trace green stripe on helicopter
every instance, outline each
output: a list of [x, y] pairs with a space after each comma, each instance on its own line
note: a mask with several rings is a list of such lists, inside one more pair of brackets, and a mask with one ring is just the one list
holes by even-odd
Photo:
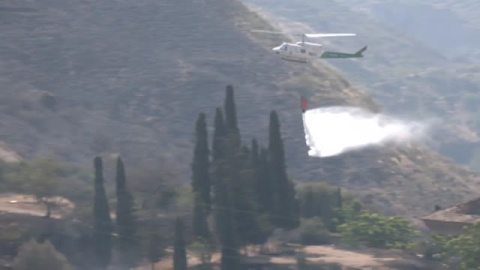
[[363, 57], [362, 53], [367, 49], [367, 46], [364, 47], [357, 52], [352, 54], [350, 53], [334, 52], [326, 51], [319, 57], [322, 58], [359, 58]]

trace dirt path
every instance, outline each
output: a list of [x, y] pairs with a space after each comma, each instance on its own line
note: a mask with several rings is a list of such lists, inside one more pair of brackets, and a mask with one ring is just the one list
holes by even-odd
[[0, 142], [0, 160], [2, 160], [5, 162], [17, 162], [21, 160], [21, 157], [14, 151], [9, 148], [7, 144], [1, 141]]
[[[386, 257], [378, 258], [369, 254], [339, 249], [331, 246], [305, 246], [303, 250], [304, 251], [308, 261], [319, 264], [326, 263], [336, 263], [346, 267], [350, 267], [358, 269], [373, 270], [379, 270], [390, 269], [384, 263], [402, 260], [399, 258], [393, 257]], [[268, 259], [272, 264], [279, 264], [296, 265], [296, 258], [291, 256], [273, 256]], [[171, 251], [170, 254], [165, 257], [157, 264], [155, 269], [169, 270], [173, 270], [173, 263], [171, 255]], [[188, 256], [188, 264], [191, 266], [198, 264], [199, 262], [194, 256]], [[215, 253], [213, 256], [212, 261], [219, 262], [221, 257], [220, 253]], [[150, 270], [152, 266], [148, 265], [147, 265], [136, 268], [136, 270]]]
[[[44, 204], [38, 202], [33, 196], [20, 194], [5, 193], [0, 195], [0, 212], [4, 212], [37, 216], [45, 216], [46, 212], [46, 208]], [[72, 212], [74, 207], [73, 203], [64, 198], [56, 197], [52, 199], [57, 203], [58, 207], [54, 207], [52, 210], [51, 217], [54, 218], [59, 219], [68, 214]]]
[[380, 269], [385, 266], [384, 262], [390, 262], [398, 260], [398, 258], [377, 258], [372, 255], [368, 254], [338, 249], [330, 246], [308, 246], [304, 248], [304, 251], [307, 255], [309, 261], [315, 262], [319, 262], [336, 263], [349, 267], [353, 267], [363, 269]]

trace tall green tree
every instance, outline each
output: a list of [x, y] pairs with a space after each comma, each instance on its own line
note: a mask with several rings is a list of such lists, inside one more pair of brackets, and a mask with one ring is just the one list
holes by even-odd
[[258, 160], [256, 181], [257, 185], [257, 200], [259, 204], [261, 211], [270, 215], [274, 215], [274, 208], [273, 193], [275, 190], [272, 183], [271, 178], [269, 167], [268, 151], [266, 148], [262, 147], [259, 152], [259, 156]]
[[215, 187], [217, 202], [215, 209], [216, 224], [217, 230], [216, 230], [221, 246], [221, 251], [222, 255], [221, 260], [221, 270], [240, 270], [240, 260], [238, 248], [237, 228], [236, 230], [233, 210], [234, 210], [232, 202], [226, 181], [222, 181], [218, 181]]
[[244, 146], [236, 151], [236, 147], [232, 145], [230, 149], [233, 151], [229, 160], [228, 169], [228, 175], [226, 179], [229, 179], [228, 185], [231, 196], [232, 203], [235, 210], [234, 215], [238, 238], [242, 240], [239, 244], [258, 243], [262, 242], [262, 226], [260, 226], [261, 213], [257, 202], [254, 170], [251, 163], [251, 154], [248, 147]]
[[268, 149], [270, 166], [269, 165], [271, 179], [274, 189], [274, 207], [275, 207], [273, 223], [277, 226], [282, 228], [291, 229], [299, 226], [299, 214], [298, 203], [295, 196], [295, 189], [293, 183], [288, 178], [286, 170], [283, 140], [281, 136], [279, 119], [277, 114], [274, 110], [270, 112], [269, 133], [269, 145]]
[[227, 85], [226, 90], [226, 94], [225, 98], [224, 105], [226, 120], [227, 127], [229, 131], [238, 132], [237, 118], [236, 103], [235, 105], [234, 89], [232, 85]]
[[94, 248], [94, 255], [96, 260], [96, 264], [98, 267], [105, 268], [110, 264], [111, 260], [112, 238], [113, 227], [108, 202], [104, 185], [103, 170], [103, 163], [101, 157], [98, 156], [94, 158], [95, 177], [94, 214], [93, 242]]
[[206, 118], [204, 113], [200, 113], [197, 120], [196, 125], [196, 136], [193, 160], [192, 165], [192, 187], [194, 192], [198, 192], [200, 194], [201, 202], [205, 205], [205, 209], [207, 213], [210, 211], [211, 198], [210, 167], [209, 155], [210, 155], [208, 144], [208, 136], [206, 124]]
[[208, 240], [210, 239], [210, 234], [207, 221], [207, 216], [205, 204], [203, 202], [201, 198], [201, 196], [198, 192], [194, 192], [194, 198], [193, 221], [193, 235], [197, 238]]
[[215, 161], [221, 159], [225, 157], [225, 148], [224, 144], [226, 139], [227, 131], [223, 114], [221, 108], [216, 108], [214, 124], [214, 133], [212, 145], [212, 159]]
[[237, 113], [234, 94], [234, 89], [232, 85], [228, 85], [226, 88], [226, 94], [224, 102], [225, 118], [226, 126], [230, 140], [233, 142], [233, 146], [240, 147], [241, 143], [240, 133], [239, 131], [237, 119]]
[[184, 230], [183, 221], [179, 218], [177, 218], [175, 223], [174, 254], [174, 270], [187, 270], [186, 244], [185, 242], [184, 235]]
[[116, 167], [116, 194], [117, 198], [116, 221], [118, 236], [118, 246], [120, 250], [120, 260], [123, 266], [130, 268], [135, 265], [136, 251], [137, 246], [136, 237], [136, 219], [134, 213], [134, 200], [132, 194], [128, 191], [125, 172], [125, 167], [122, 159], [118, 156]]

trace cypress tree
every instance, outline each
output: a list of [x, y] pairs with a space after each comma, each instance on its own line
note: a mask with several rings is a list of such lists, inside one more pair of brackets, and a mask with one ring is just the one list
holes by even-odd
[[215, 187], [215, 191], [217, 200], [216, 209], [216, 222], [217, 232], [221, 245], [221, 251], [222, 255], [221, 262], [221, 270], [240, 270], [237, 234], [237, 230], [235, 224], [232, 201], [230, 197], [230, 193], [223, 178], [222, 181], [218, 181]]
[[[228, 176], [229, 181], [228, 183], [233, 207], [237, 210], [234, 214], [238, 237], [243, 242], [238, 244], [251, 243], [258, 243], [261, 234], [261, 230], [259, 222], [260, 215], [258, 207], [256, 193], [255, 191], [256, 187], [254, 170], [252, 168], [250, 150], [245, 146], [232, 153], [233, 156], [229, 159]], [[229, 149], [236, 149], [233, 147]]]
[[270, 115], [269, 132], [269, 149], [270, 172], [272, 183], [272, 187], [274, 187], [274, 199], [275, 215], [273, 223], [277, 226], [282, 228], [289, 229], [295, 228], [299, 225], [298, 204], [295, 197], [295, 191], [293, 183], [288, 178], [286, 170], [284, 149], [280, 129], [280, 124], [276, 111], [271, 111]]
[[227, 129], [236, 133], [238, 133], [237, 119], [236, 106], [234, 96], [234, 89], [232, 85], [228, 85], [226, 88], [226, 95], [224, 103], [225, 114], [226, 118]]
[[196, 139], [194, 151], [194, 155], [192, 165], [192, 187], [194, 192], [198, 192], [200, 194], [201, 202], [205, 205], [205, 209], [207, 213], [210, 211], [211, 198], [210, 191], [211, 193], [210, 172], [208, 140], [208, 137], [206, 125], [205, 114], [200, 112], [196, 124]]
[[274, 205], [273, 196], [274, 188], [271, 182], [271, 177], [269, 171], [268, 150], [262, 147], [259, 152], [257, 178], [256, 180], [257, 184], [257, 200], [259, 204], [261, 211], [267, 214], [272, 215], [274, 214]]
[[225, 125], [225, 123], [222, 111], [220, 108], [216, 108], [214, 124], [214, 133], [212, 145], [212, 157], [214, 161], [225, 157], [224, 143], [227, 132]]
[[224, 107], [226, 120], [226, 126], [230, 140], [233, 142], [233, 146], [240, 147], [241, 143], [240, 135], [237, 122], [237, 114], [235, 101], [234, 94], [234, 89], [232, 85], [228, 85], [226, 88], [226, 94], [224, 103]]
[[116, 194], [117, 198], [116, 221], [118, 236], [118, 243], [121, 254], [120, 258], [123, 264], [129, 268], [135, 265], [136, 231], [136, 222], [134, 214], [134, 201], [133, 197], [127, 188], [125, 169], [122, 159], [118, 156], [116, 167]]
[[201, 196], [199, 193], [194, 193], [195, 200], [194, 200], [193, 223], [193, 235], [197, 238], [201, 238], [205, 240], [209, 240], [210, 239], [210, 235], [207, 220], [207, 214], [205, 208], [205, 206], [202, 201]]
[[175, 223], [174, 256], [174, 270], [187, 270], [187, 263], [186, 250], [184, 236], [184, 228], [182, 220], [179, 218], [177, 218]]
[[94, 254], [96, 262], [96, 265], [102, 268], [106, 268], [110, 264], [111, 260], [112, 239], [113, 225], [111, 220], [109, 207], [104, 186], [103, 171], [103, 165], [101, 157], [98, 156], [94, 158], [95, 177], [94, 214], [93, 242], [94, 248]]

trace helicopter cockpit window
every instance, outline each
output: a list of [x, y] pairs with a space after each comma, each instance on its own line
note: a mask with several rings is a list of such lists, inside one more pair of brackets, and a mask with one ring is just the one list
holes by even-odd
[[282, 47], [283, 50], [286, 51], [287, 51], [288, 47], [287, 44], [283, 44]]

